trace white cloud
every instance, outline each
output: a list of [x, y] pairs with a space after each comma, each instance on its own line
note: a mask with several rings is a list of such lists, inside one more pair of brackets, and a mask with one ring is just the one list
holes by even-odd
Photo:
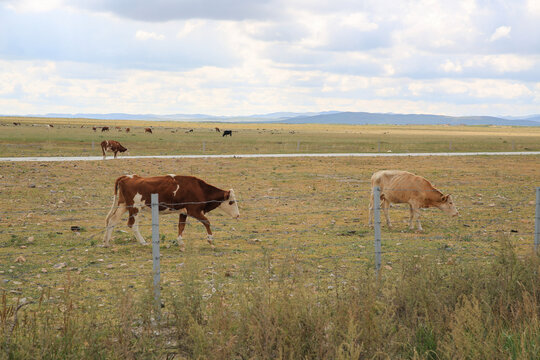
[[448, 73], [458, 73], [462, 72], [463, 69], [460, 63], [459, 62], [455, 63], [449, 60], [448, 59], [445, 63], [440, 66], [440, 68], [444, 71]]
[[206, 21], [202, 20], [187, 20], [183, 25], [182, 29], [177, 33], [177, 37], [179, 38], [183, 38], [189, 35], [190, 34], [196, 29], [200, 28], [205, 25]]
[[505, 54], [501, 55], [495, 55], [475, 56], [465, 61], [464, 66], [470, 68], [475, 68], [479, 69], [484, 68], [488, 68], [497, 73], [518, 72], [529, 70], [538, 65], [538, 59], [510, 54]]
[[491, 42], [493, 42], [502, 38], [508, 38], [510, 37], [510, 33], [512, 29], [512, 27], [510, 26], [499, 26], [491, 36], [489, 40]]
[[143, 41], [151, 39], [156, 40], [161, 40], [165, 39], [165, 36], [162, 34], [158, 34], [154, 32], [147, 32], [142, 30], [138, 30], [135, 35], [135, 38], [139, 40], [143, 40]]

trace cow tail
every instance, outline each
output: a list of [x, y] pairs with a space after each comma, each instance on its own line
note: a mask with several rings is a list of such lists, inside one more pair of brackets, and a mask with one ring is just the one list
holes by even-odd
[[117, 196], [119, 183], [124, 177], [125, 176], [120, 176], [122, 177], [117, 178], [115, 182], [114, 195]]
[[111, 209], [108, 214], [106, 220], [106, 224], [108, 227], [108, 223], [109, 219], [118, 207], [119, 198], [118, 189], [120, 180], [122, 180], [123, 176], [118, 178], [117, 178], [115, 182], [114, 196], [113, 201], [111, 208]]

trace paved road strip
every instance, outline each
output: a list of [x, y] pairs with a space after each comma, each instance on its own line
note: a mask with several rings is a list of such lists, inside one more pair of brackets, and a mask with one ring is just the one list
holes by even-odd
[[[215, 155], [160, 155], [138, 156], [124, 156], [117, 159], [188, 159], [215, 158], [270, 158], [311, 157], [411, 157], [434, 156], [500, 156], [523, 155], [540, 155], [540, 151], [530, 151], [528, 152], [463, 152], [441, 153], [319, 153], [321, 154], [313, 153], [305, 154], [301, 153], [287, 154], [237, 154]], [[76, 161], [102, 161], [102, 156], [90, 156], [88, 157], [4, 157], [0, 158], [0, 162], [53, 162]], [[113, 160], [112, 156], [107, 158], [107, 160]]]

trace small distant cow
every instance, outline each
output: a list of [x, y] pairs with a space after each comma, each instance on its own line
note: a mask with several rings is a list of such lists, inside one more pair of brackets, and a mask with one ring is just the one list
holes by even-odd
[[114, 154], [114, 158], [116, 158], [118, 152], [122, 153], [128, 150], [118, 142], [113, 140], [105, 140], [101, 142], [101, 146], [104, 160], [106, 157], [106, 151], [115, 153]]
[[95, 126], [94, 127], [93, 125], [92, 129], [95, 133], [97, 129]]
[[226, 135], [232, 136], [232, 130], [224, 130], [222, 136], [223, 137], [228, 136]]
[[219, 133], [221, 132], [219, 128], [217, 127], [215, 127], [215, 131]]
[[415, 221], [417, 221], [417, 227], [419, 231], [423, 231], [419, 217], [421, 208], [435, 207], [452, 216], [458, 216], [458, 211], [453, 202], [451, 195], [445, 195], [434, 187], [429, 181], [422, 177], [405, 171], [393, 170], [387, 170], [374, 173], [372, 177], [372, 185], [377, 186], [381, 186], [381, 204], [386, 220], [388, 227], [392, 227], [388, 213], [388, 209], [392, 203], [408, 203], [410, 208], [409, 228], [413, 230]]
[[102, 127], [101, 131], [104, 132], [105, 131], [109, 131], [110, 130], [109, 127]]
[[185, 133], [193, 133], [194, 130], [192, 129], [188, 129], [190, 130], [186, 130]]
[[122, 129], [121, 127], [117, 126], [114, 128], [119, 131], [123, 130]]
[[13, 122], [13, 125], [15, 126], [19, 126], [22, 124], [19, 122]]
[[51, 124], [49, 124], [48, 123], [47, 128], [53, 128], [55, 127]]
[[151, 128], [145, 128], [145, 133], [149, 133], [152, 134], [153, 133]]
[[223, 190], [215, 187], [196, 177], [170, 174], [171, 175], [144, 178], [137, 175], [130, 175], [122, 176], [116, 179], [114, 193], [115, 197], [110, 211], [106, 218], [106, 231], [104, 237], [104, 245], [108, 248], [114, 227], [118, 224], [124, 212], [129, 211], [128, 225], [133, 231], [137, 240], [143, 245], [147, 244], [138, 229], [138, 214], [143, 209], [148, 209], [151, 205], [151, 194], [157, 193], [159, 200], [159, 211], [179, 213], [178, 236], [177, 240], [181, 250], [185, 249], [182, 235], [188, 215], [200, 221], [206, 227], [208, 243], [213, 247], [213, 235], [210, 227], [210, 223], [204, 214], [218, 208], [234, 218], [239, 218], [239, 210], [233, 189]]
[[130, 132], [130, 128], [126, 128], [125, 132], [128, 133]]

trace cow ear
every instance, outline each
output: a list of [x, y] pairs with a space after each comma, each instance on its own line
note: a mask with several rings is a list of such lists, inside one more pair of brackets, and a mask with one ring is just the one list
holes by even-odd
[[447, 202], [448, 200], [449, 195], [443, 195], [441, 199], [443, 202]]

